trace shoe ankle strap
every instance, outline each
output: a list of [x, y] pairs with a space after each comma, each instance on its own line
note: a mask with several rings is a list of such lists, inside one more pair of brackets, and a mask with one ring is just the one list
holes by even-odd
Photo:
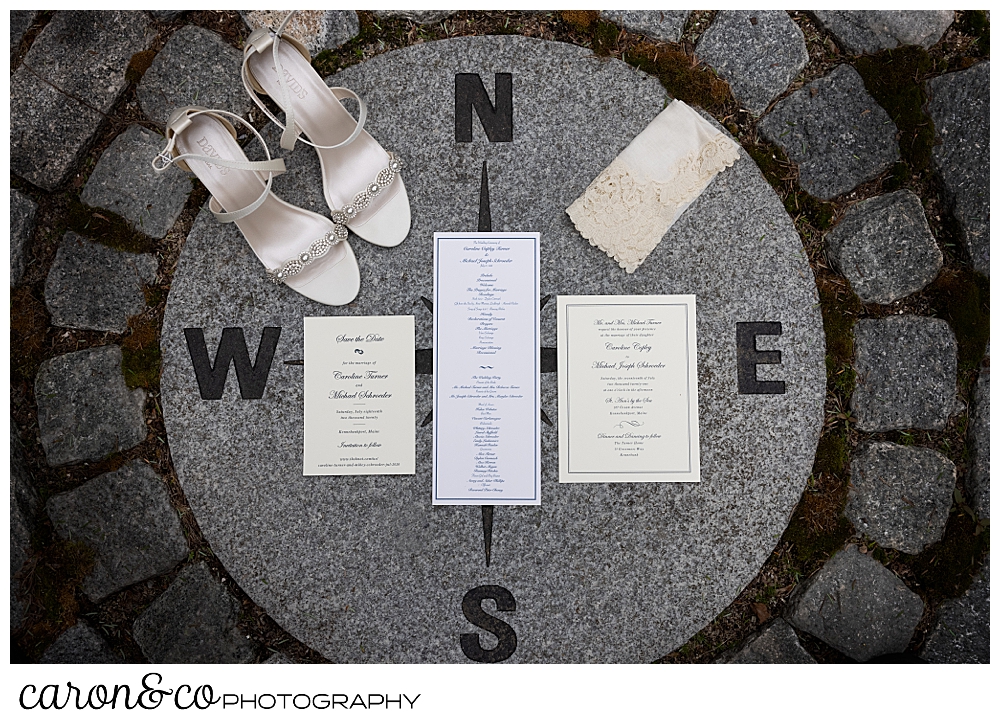
[[[355, 99], [359, 107], [359, 114], [355, 128], [348, 138], [339, 143], [331, 145], [321, 145], [302, 137], [302, 132], [295, 122], [295, 114], [279, 57], [278, 49], [283, 42], [287, 42], [294, 48], [309, 62], [309, 53], [299, 41], [283, 33], [284, 28], [297, 11], [291, 11], [282, 21], [276, 30], [265, 27], [255, 30], [246, 41], [241, 74], [245, 90], [261, 111], [283, 131], [280, 142], [282, 149], [293, 150], [296, 142], [301, 139], [303, 143], [319, 149], [332, 149], [348, 145], [356, 139], [363, 130], [367, 115], [366, 103], [350, 89], [331, 86], [330, 90], [338, 102], [349, 97]], [[261, 53], [270, 47], [281, 95], [280, 102], [285, 111], [285, 123], [281, 122], [263, 103], [257, 93], [266, 92], [253, 77], [248, 66], [250, 57], [255, 53]]]
[[[268, 173], [268, 177], [263, 191], [257, 199], [246, 207], [230, 212], [223, 211], [221, 205], [212, 197], [209, 202], [209, 207], [216, 219], [223, 223], [231, 223], [249, 215], [263, 204], [269, 194], [274, 176], [279, 175], [286, 170], [283, 158], [272, 159], [266, 143], [258, 131], [244, 119], [236, 114], [220, 110], [212, 110], [195, 107], [188, 107], [176, 110], [167, 123], [167, 144], [151, 162], [154, 172], [163, 172], [174, 163], [190, 172], [187, 160], [197, 160], [219, 167]], [[235, 128], [221, 116], [227, 116], [237, 121], [250, 130], [263, 146], [267, 159], [263, 161], [235, 160], [190, 153], [186, 154], [177, 153], [176, 136], [191, 125], [191, 119], [200, 115], [207, 115], [216, 119], [236, 138]]]

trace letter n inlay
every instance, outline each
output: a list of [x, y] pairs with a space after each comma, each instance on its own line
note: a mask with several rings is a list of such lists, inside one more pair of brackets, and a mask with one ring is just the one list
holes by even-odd
[[481, 77], [473, 73], [460, 73], [455, 75], [455, 130], [456, 142], [472, 142], [472, 114], [475, 110], [490, 142], [511, 142], [513, 137], [512, 73], [495, 73], [494, 78], [494, 92], [495, 104], [491, 103]]

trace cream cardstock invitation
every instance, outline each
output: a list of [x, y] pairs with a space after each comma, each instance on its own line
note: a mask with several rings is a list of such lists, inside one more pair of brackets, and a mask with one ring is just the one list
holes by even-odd
[[303, 475], [352, 475], [413, 474], [415, 470], [415, 411], [414, 316], [358, 316], [308, 317], [304, 319], [304, 440]]
[[434, 304], [433, 503], [437, 505], [540, 505], [540, 455], [539, 237], [538, 233], [473, 232], [434, 234]]
[[558, 296], [559, 482], [696, 482], [700, 480], [695, 297], [691, 295], [663, 295], [655, 296]]

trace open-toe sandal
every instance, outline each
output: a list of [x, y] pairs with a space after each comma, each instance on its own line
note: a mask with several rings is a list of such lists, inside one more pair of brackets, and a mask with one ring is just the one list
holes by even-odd
[[[345, 305], [355, 298], [361, 285], [357, 261], [347, 241], [346, 225], [282, 201], [271, 190], [273, 177], [285, 171], [283, 159], [272, 159], [261, 135], [243, 119], [233, 113], [190, 106], [174, 110], [167, 123], [167, 146], [153, 159], [153, 168], [162, 171], [174, 164], [196, 175], [212, 195], [208, 206], [218, 221], [237, 225], [253, 251], [266, 268], [268, 280], [276, 284], [285, 284], [304, 296], [327, 305]], [[238, 143], [236, 130], [226, 117], [237, 121], [250, 129], [264, 147], [267, 161], [249, 161]]]
[[[383, 149], [363, 128], [367, 113], [365, 103], [350, 89], [328, 87], [312, 67], [308, 51], [297, 39], [281, 33], [294, 12], [286, 17], [276, 31], [262, 27], [250, 34], [245, 46], [242, 73], [244, 85], [249, 95], [265, 114], [282, 129], [281, 147], [291, 150], [299, 138], [316, 149], [319, 156], [325, 197], [335, 222], [343, 223], [358, 236], [376, 245], [391, 247], [400, 244], [407, 236], [410, 226], [410, 207], [405, 187], [399, 173], [403, 164], [399, 158]], [[269, 95], [285, 114], [284, 124], [261, 101], [260, 95]], [[351, 97], [358, 102], [359, 115], [357, 122], [339, 101]]]

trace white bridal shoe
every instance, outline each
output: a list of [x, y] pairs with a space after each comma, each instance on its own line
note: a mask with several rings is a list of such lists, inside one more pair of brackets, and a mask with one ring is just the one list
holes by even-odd
[[[167, 123], [167, 146], [152, 160], [153, 169], [163, 171], [173, 163], [195, 174], [212, 195], [208, 206], [219, 222], [236, 224], [267, 271], [268, 279], [276, 284], [285, 284], [304, 296], [327, 305], [345, 305], [355, 298], [360, 287], [360, 273], [356, 259], [347, 241], [347, 230], [344, 224], [287, 203], [271, 192], [272, 178], [285, 170], [283, 159], [272, 159], [260, 134], [242, 118], [229, 112], [191, 106], [174, 110]], [[234, 119], [250, 129], [265, 149], [267, 161], [249, 161], [237, 141], [235, 128], [225, 117]]]
[[[299, 40], [281, 33], [295, 11], [286, 17], [275, 32], [265, 27], [254, 31], [246, 41], [242, 73], [246, 91], [262, 111], [283, 130], [281, 148], [292, 149], [299, 139], [315, 148], [319, 156], [325, 196], [335, 222], [344, 224], [361, 238], [380, 246], [391, 247], [400, 244], [407, 236], [410, 226], [410, 207], [405, 187], [399, 175], [402, 161], [384, 150], [363, 128], [367, 113], [365, 103], [350, 89], [328, 87], [311, 66], [309, 53]], [[286, 115], [284, 124], [265, 106], [258, 94], [270, 96]], [[339, 100], [348, 97], [355, 99], [359, 106], [359, 117], [356, 122]]]

